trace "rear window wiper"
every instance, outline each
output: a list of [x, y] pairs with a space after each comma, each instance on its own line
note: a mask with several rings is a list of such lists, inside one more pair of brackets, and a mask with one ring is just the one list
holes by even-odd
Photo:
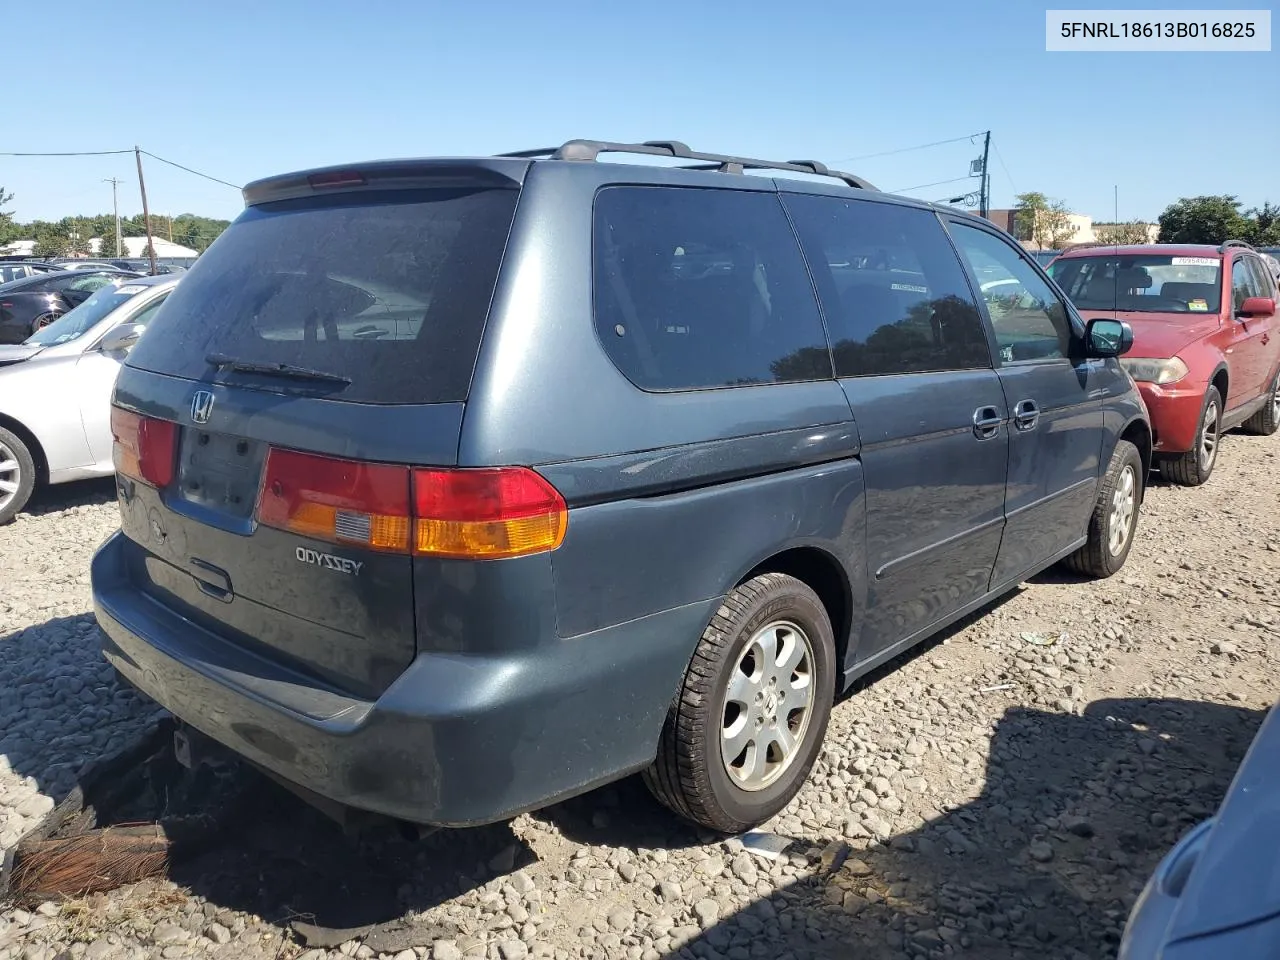
[[259, 362], [244, 360], [217, 353], [211, 353], [205, 357], [206, 362], [219, 369], [225, 369], [248, 373], [255, 373], [304, 380], [322, 381], [348, 385], [352, 382], [351, 377], [284, 363]]

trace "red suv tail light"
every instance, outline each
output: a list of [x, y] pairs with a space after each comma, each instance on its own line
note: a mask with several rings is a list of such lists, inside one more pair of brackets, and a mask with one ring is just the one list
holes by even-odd
[[116, 472], [135, 480], [160, 488], [167, 486], [173, 480], [175, 469], [174, 465], [176, 450], [176, 423], [147, 417], [113, 406], [111, 411], [110, 424], [113, 436], [113, 460]]
[[404, 466], [366, 463], [272, 448], [268, 455], [257, 514], [261, 524], [329, 542], [358, 544], [371, 549], [426, 556], [496, 560], [556, 549], [564, 539], [568, 510], [560, 494], [543, 477], [526, 468], [460, 469], [414, 469]]

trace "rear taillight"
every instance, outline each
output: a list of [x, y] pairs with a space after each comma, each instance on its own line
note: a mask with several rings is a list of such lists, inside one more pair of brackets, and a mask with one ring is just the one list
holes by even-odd
[[113, 436], [113, 462], [117, 473], [138, 481], [160, 488], [167, 486], [173, 479], [176, 447], [176, 423], [147, 417], [113, 406], [111, 410], [110, 423]]
[[258, 520], [265, 525], [332, 542], [356, 543], [377, 550], [407, 552], [410, 544], [410, 493], [409, 468], [336, 459], [272, 448], [268, 456], [258, 510]]
[[526, 468], [442, 470], [417, 469], [413, 472], [415, 508], [415, 553], [447, 557], [495, 558], [516, 556], [556, 549], [564, 538], [568, 508], [560, 494], [538, 473]]
[[403, 466], [364, 463], [272, 448], [268, 455], [257, 516], [261, 524], [329, 542], [358, 544], [376, 550], [451, 558], [496, 559], [554, 550], [564, 539], [568, 510], [560, 494], [543, 477], [526, 468], [460, 469], [413, 469]]

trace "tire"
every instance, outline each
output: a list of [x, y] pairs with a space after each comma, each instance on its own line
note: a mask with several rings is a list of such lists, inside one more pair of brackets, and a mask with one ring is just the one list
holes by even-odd
[[0, 525], [8, 523], [26, 505], [34, 488], [36, 471], [34, 460], [24, 441], [9, 430], [0, 427]]
[[1241, 425], [1249, 433], [1266, 436], [1274, 435], [1280, 427], [1280, 372], [1272, 381], [1266, 404]]
[[1206, 482], [1211, 474], [1216, 463], [1221, 437], [1222, 399], [1216, 387], [1210, 387], [1206, 393], [1202, 406], [1199, 423], [1192, 449], [1179, 457], [1162, 461], [1160, 465], [1161, 474], [1168, 480], [1183, 486], [1197, 486]]
[[[804, 783], [821, 748], [834, 698], [836, 663], [834, 639], [828, 614], [816, 594], [800, 580], [777, 572], [756, 577], [731, 591], [702, 635], [664, 725], [655, 762], [644, 774], [645, 783], [658, 800], [685, 819], [720, 833], [737, 833], [766, 821], [786, 806]], [[725, 729], [738, 728], [734, 738], [745, 745], [736, 759], [725, 756], [732, 747], [722, 749]], [[783, 659], [778, 673], [785, 678], [774, 686], [768, 683], [779, 649]], [[804, 703], [807, 690], [807, 705], [784, 712], [787, 694]], [[795, 738], [789, 753], [778, 736], [788, 732]], [[728, 696], [731, 679], [743, 700], [734, 702]], [[797, 651], [799, 660], [790, 668], [788, 654]], [[757, 756], [766, 761], [757, 768], [752, 763]], [[808, 684], [798, 684], [807, 671]]]
[[61, 314], [51, 313], [39, 316], [32, 321], [32, 335], [50, 324], [60, 318]]
[[1064, 560], [1065, 566], [1077, 573], [1098, 579], [1110, 577], [1123, 567], [1132, 546], [1142, 500], [1144, 473], [1142, 460], [1136, 445], [1121, 439], [1116, 445], [1088, 524], [1088, 539], [1085, 545]]

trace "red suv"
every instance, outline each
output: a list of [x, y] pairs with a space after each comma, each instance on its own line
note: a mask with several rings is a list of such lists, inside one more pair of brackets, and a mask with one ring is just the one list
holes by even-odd
[[1163, 475], [1176, 483], [1195, 486], [1207, 480], [1215, 464], [1221, 432], [1238, 426], [1263, 435], [1275, 433], [1280, 424], [1280, 330], [1276, 316], [1277, 282], [1255, 249], [1237, 240], [1219, 246], [1170, 244], [1087, 247], [1065, 252], [1046, 268], [1086, 320], [1101, 316], [1123, 319], [1133, 328], [1134, 346], [1121, 362], [1137, 383], [1148, 408], [1155, 436], [1154, 453]]

